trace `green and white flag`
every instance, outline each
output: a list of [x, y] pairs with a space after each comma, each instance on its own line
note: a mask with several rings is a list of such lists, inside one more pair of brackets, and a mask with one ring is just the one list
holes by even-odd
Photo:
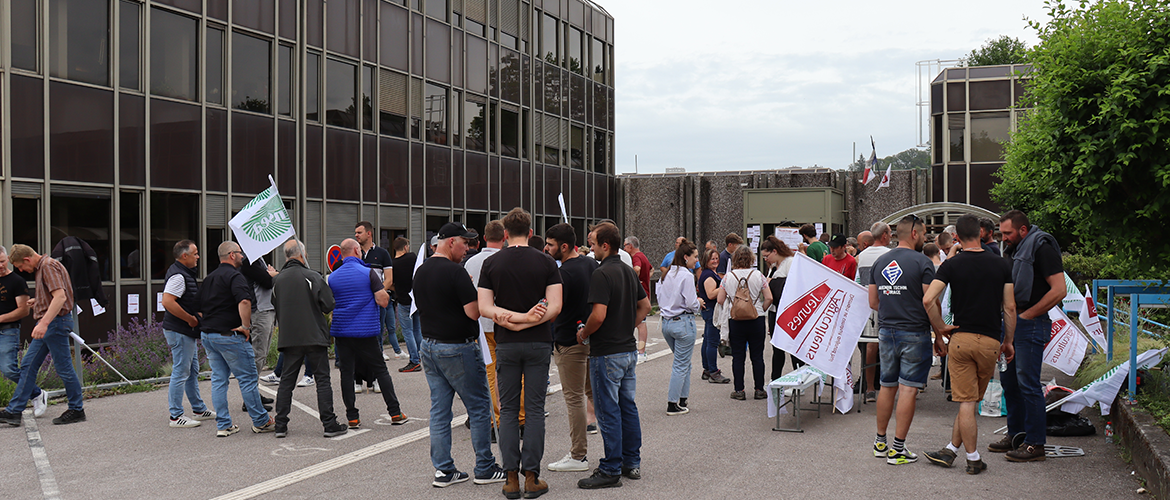
[[1084, 303], [1085, 298], [1066, 271], [1064, 274], [1066, 289], [1066, 295], [1063, 300], [1062, 309], [1066, 312], [1075, 312], [1079, 313]]
[[256, 259], [266, 254], [296, 235], [292, 222], [284, 206], [272, 177], [268, 176], [271, 186], [251, 200], [229, 223], [237, 241], [249, 259]]

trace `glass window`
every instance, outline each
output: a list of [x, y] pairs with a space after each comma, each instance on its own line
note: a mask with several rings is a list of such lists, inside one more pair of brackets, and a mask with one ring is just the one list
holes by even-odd
[[50, 0], [49, 8], [50, 44], [50, 76], [100, 85], [107, 85], [109, 81], [109, 51], [110, 47], [109, 26], [109, 6], [107, 2], [88, 0]]
[[364, 66], [362, 70], [362, 121], [364, 130], [373, 131], [373, 127], [374, 91], [374, 69], [370, 66]]
[[575, 125], [570, 127], [570, 163], [573, 168], [584, 169], [584, 157], [585, 145], [584, 128]]
[[120, 196], [120, 232], [120, 277], [127, 279], [138, 279], [142, 277], [142, 253], [141, 244], [142, 238], [141, 211], [141, 194], [133, 191], [123, 191]]
[[967, 203], [967, 166], [962, 164], [956, 165], [946, 165], [947, 175], [946, 183], [947, 187], [947, 196], [945, 201], [954, 202]]
[[289, 39], [298, 39], [297, 32], [298, 26], [296, 22], [299, 0], [280, 0], [279, 5], [279, 23], [278, 28], [280, 36]]
[[409, 199], [409, 163], [408, 155], [409, 147], [407, 141], [385, 138], [380, 141], [381, 153], [379, 157], [380, 185], [380, 201], [392, 203], [407, 203]]
[[11, 63], [13, 67], [35, 71], [39, 70], [39, 58], [38, 54], [40, 19], [38, 14], [40, 10], [38, 0], [11, 0], [11, 19], [23, 21], [11, 23]]
[[197, 101], [197, 70], [198, 22], [194, 19], [156, 8], [151, 11], [151, 93], [158, 95], [193, 101]]
[[11, 135], [11, 174], [16, 177], [40, 178], [44, 176], [44, 123], [45, 115], [43, 106], [44, 100], [44, 87], [42, 78], [10, 75], [10, 127], [8, 131]]
[[950, 151], [949, 162], [963, 162], [965, 157], [964, 149], [965, 118], [963, 114], [950, 114], [948, 117], [949, 139]]
[[452, 69], [452, 85], [456, 87], [464, 87], [463, 75], [464, 53], [464, 34], [462, 31], [454, 30], [454, 35], [452, 42], [452, 56], [453, 60]]
[[278, 98], [278, 114], [286, 116], [291, 116], [295, 91], [293, 84], [293, 47], [286, 45], [278, 45], [278, 52], [277, 73], [279, 76], [279, 86], [277, 90]]
[[145, 112], [145, 99], [140, 96], [123, 94], [119, 98], [119, 127], [120, 131], [119, 142], [119, 167], [120, 171], [119, 184], [144, 186], [146, 161], [145, 154], [146, 135]]
[[558, 39], [557, 35], [558, 31], [558, 21], [553, 17], [547, 14], [543, 16], [542, 27], [541, 53], [546, 62], [559, 65]]
[[110, 233], [109, 228], [113, 227], [111, 216], [111, 201], [109, 195], [88, 197], [78, 197], [53, 194], [50, 199], [50, 244], [55, 245], [65, 236], [75, 236], [82, 239], [91, 246], [97, 256], [99, 272], [103, 281], [111, 281], [111, 251], [112, 247], [109, 237]]
[[931, 145], [931, 149], [933, 152], [933, 163], [938, 164], [943, 163], [943, 152], [944, 148], [942, 139], [943, 135], [943, 117], [941, 114], [933, 116], [933, 132]]
[[553, 65], [545, 65], [543, 78], [544, 96], [544, 108], [547, 113], [560, 114], [561, 74], [558, 68]]
[[487, 64], [487, 42], [477, 37], [467, 37], [467, 70], [467, 78], [466, 87], [468, 91], [475, 92], [483, 94], [487, 94], [487, 79], [488, 75]]
[[273, 172], [275, 153], [274, 145], [275, 137], [274, 124], [271, 118], [241, 113], [231, 113], [231, 165], [232, 191], [239, 193], [259, 193], [270, 186], [266, 176]]
[[515, 51], [503, 48], [501, 56], [501, 66], [499, 75], [502, 99], [516, 103], [520, 103], [521, 89], [521, 65], [520, 54]]
[[425, 173], [426, 181], [426, 204], [430, 206], [445, 207], [451, 206], [451, 156], [450, 149], [429, 145], [426, 149], [426, 169]]
[[466, 148], [470, 150], [481, 151], [485, 151], [486, 125], [485, 104], [480, 102], [473, 102], [469, 99], [464, 105], [463, 117], [466, 142]]
[[319, 110], [320, 54], [308, 53], [306, 57], [305, 82], [305, 107], [306, 119], [312, 121], [320, 121]]
[[150, 167], [152, 187], [165, 187], [181, 189], [200, 189], [202, 185], [202, 132], [201, 107], [194, 105], [186, 104], [160, 99], [150, 100]]
[[360, 10], [358, 0], [328, 0], [326, 4], [326, 21], [329, 27], [326, 29], [327, 45], [328, 50], [334, 51], [355, 57], [359, 57], [359, 41], [358, 43]]
[[582, 49], [582, 32], [577, 28], [569, 26], [569, 39], [568, 43], [569, 53], [569, 57], [568, 66], [570, 70], [579, 74], [584, 74], [584, 61]]
[[357, 129], [355, 102], [356, 98], [356, 66], [351, 64], [330, 58], [327, 60], [326, 115], [326, 124]]
[[428, 83], [425, 86], [424, 115], [426, 130], [426, 141], [444, 145], [448, 143], [447, 131], [448, 121], [448, 100], [446, 88]]
[[227, 191], [228, 181], [228, 113], [225, 109], [209, 108], [206, 115], [206, 153], [207, 157], [205, 174], [206, 189], [210, 191]]
[[456, 147], [462, 146], [463, 123], [460, 118], [460, 112], [462, 109], [462, 92], [456, 90], [452, 90], [449, 106], [450, 112], [450, 121], [451, 125], [450, 130], [452, 137], [451, 144]]
[[447, 0], [426, 0], [425, 6], [427, 15], [438, 19], [446, 21], [448, 9]]
[[447, 25], [433, 20], [428, 20], [426, 37], [427, 50], [426, 55], [426, 76], [443, 83], [450, 83], [450, 58], [451, 54], [450, 29]]
[[377, 41], [378, 31], [378, 8], [379, 0], [363, 0], [362, 15], [362, 44], [363, 60], [369, 62], [375, 62], [378, 60], [377, 55], [378, 45]]
[[111, 91], [57, 81], [52, 81], [49, 88], [50, 161], [52, 166], [50, 173], [53, 179], [62, 180], [112, 183], [114, 179], [113, 170], [114, 141], [113, 124], [113, 96]]
[[501, 153], [506, 156], [515, 157], [519, 156], [520, 141], [519, 132], [519, 113], [506, 109], [501, 110], [500, 123]]
[[[1006, 109], [1010, 107], [1011, 103], [1011, 81], [1005, 80], [970, 82], [970, 110], [991, 110]], [[974, 72], [974, 68], [970, 71]]]
[[326, 197], [331, 199], [348, 200], [358, 200], [360, 193], [360, 162], [359, 158], [361, 145], [359, 133], [335, 129], [327, 129], [325, 147], [326, 161], [325, 168], [331, 173], [326, 183]]
[[407, 72], [409, 68], [408, 51], [408, 13], [406, 9], [391, 4], [383, 3], [381, 7], [380, 44], [380, 55], [382, 63], [391, 67]]
[[208, 103], [223, 104], [223, 83], [224, 79], [223, 64], [223, 56], [224, 30], [209, 27], [207, 31], [206, 52], [205, 98]]
[[[184, 239], [196, 239], [204, 232], [199, 223], [200, 215], [200, 194], [173, 193], [154, 191], [151, 195], [150, 259], [149, 266], [151, 279], [164, 279], [166, 271], [173, 261], [173, 249], [175, 244]], [[206, 261], [207, 256], [215, 254], [220, 241], [206, 241], [207, 248], [200, 248], [200, 253]], [[208, 269], [214, 269], [209, 265]]]
[[323, 31], [323, 20], [324, 10], [323, 0], [305, 0], [305, 22], [306, 40], [308, 44], [317, 47], [322, 47]]
[[40, 207], [40, 198], [33, 198], [13, 197], [12, 202], [13, 213], [22, 214], [22, 217], [12, 217], [12, 232], [13, 242], [29, 245], [35, 249], [44, 248], [40, 241], [39, 225], [42, 221]]
[[270, 48], [271, 42], [238, 32], [233, 32], [232, 63], [232, 107], [236, 109], [265, 113], [271, 113], [270, 74], [271, 61]]
[[498, 103], [493, 102], [489, 104], [489, 110], [488, 121], [490, 125], [488, 129], [488, 149], [489, 153], [497, 153], [497, 123]]
[[123, 88], [140, 90], [140, 24], [141, 8], [139, 4], [122, 0], [119, 4], [120, 27], [119, 46], [120, 57], [119, 70], [119, 85]]
[[1010, 139], [1009, 134], [1010, 120], [1008, 112], [998, 112], [994, 113], [971, 113], [971, 162], [1003, 161], [1004, 144]]
[[593, 150], [593, 172], [605, 173], [606, 144], [604, 132], [598, 131], [594, 131]]
[[233, 23], [237, 25], [243, 26], [261, 31], [270, 34], [274, 34], [275, 14], [275, 4], [274, 0], [248, 0], [246, 1], [236, 1], [232, 2], [233, 12]]
[[931, 83], [931, 114], [938, 114], [943, 112], [943, 84], [939, 83]]
[[952, 82], [947, 84], [947, 111], [962, 111], [966, 110], [966, 82]]
[[605, 82], [604, 75], [605, 70], [604, 57], [605, 51], [604, 42], [595, 38], [592, 43], [592, 71], [594, 80], [598, 82]]

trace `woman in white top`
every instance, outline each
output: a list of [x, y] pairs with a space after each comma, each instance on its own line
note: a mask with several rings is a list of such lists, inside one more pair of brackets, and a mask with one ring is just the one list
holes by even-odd
[[661, 326], [663, 337], [674, 355], [668, 393], [667, 415], [680, 415], [688, 412], [687, 401], [689, 395], [692, 354], [697, 334], [694, 316], [701, 308], [697, 294], [694, 275], [692, 271], [698, 259], [697, 247], [691, 242], [684, 240], [677, 249], [670, 267], [662, 276], [656, 290], [657, 299], [660, 308]]
[[[731, 257], [732, 270], [725, 275], [717, 298], [718, 302], [731, 309], [733, 319], [728, 320], [728, 335], [733, 355], [733, 376], [734, 390], [731, 394], [731, 399], [746, 400], [744, 376], [745, 364], [745, 357], [750, 354], [753, 370], [755, 399], [767, 399], [767, 394], [764, 389], [764, 368], [763, 351], [765, 340], [765, 312], [773, 300], [764, 275], [754, 268], [754, 255], [747, 246], [740, 246]], [[748, 291], [748, 300], [754, 307], [756, 315], [755, 319], [734, 319], [735, 312], [736, 293], [742, 284]]]
[[[761, 256], [764, 260], [767, 272], [768, 286], [773, 298], [773, 304], [769, 307], [767, 327], [769, 334], [774, 334], [776, 309], [790, 268], [793, 262], [794, 252], [784, 243], [774, 236], [768, 236], [761, 244], [760, 248]], [[773, 346], [772, 353], [771, 376], [769, 380], [774, 380], [782, 376], [785, 363], [785, 352]], [[792, 363], [794, 369], [804, 365], [792, 355]]]

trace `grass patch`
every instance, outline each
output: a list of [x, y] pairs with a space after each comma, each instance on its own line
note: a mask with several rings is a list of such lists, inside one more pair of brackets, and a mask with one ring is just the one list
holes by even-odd
[[103, 389], [85, 389], [83, 393], [85, 399], [90, 399], [123, 394], [128, 394], [146, 392], [151, 392], [167, 384], [157, 384], [136, 383], [134, 384]]

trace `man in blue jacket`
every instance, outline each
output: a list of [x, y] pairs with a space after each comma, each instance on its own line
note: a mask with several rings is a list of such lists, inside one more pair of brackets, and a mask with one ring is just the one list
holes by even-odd
[[367, 373], [374, 377], [382, 390], [382, 395], [393, 425], [406, 424], [407, 418], [401, 411], [390, 376], [385, 364], [379, 339], [381, 331], [380, 310], [389, 303], [389, 297], [380, 278], [361, 258], [361, 247], [355, 239], [344, 239], [340, 245], [343, 264], [330, 275], [328, 283], [333, 292], [336, 303], [333, 313], [330, 333], [335, 339], [335, 352], [341, 373], [341, 390], [349, 428], [358, 428], [360, 424], [359, 412], [355, 405], [354, 377], [355, 365], [361, 364]]

